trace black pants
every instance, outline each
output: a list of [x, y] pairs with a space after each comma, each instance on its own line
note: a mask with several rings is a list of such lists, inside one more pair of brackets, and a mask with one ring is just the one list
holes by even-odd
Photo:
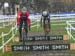
[[28, 30], [28, 20], [24, 18], [21, 18], [20, 21], [19, 33], [20, 33], [20, 40], [22, 37], [22, 28], [24, 22], [24, 28], [26, 36], [27, 36]]

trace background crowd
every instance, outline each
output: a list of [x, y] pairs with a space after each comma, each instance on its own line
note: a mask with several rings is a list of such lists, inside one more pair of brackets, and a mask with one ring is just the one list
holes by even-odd
[[[75, 0], [0, 0], [0, 14], [15, 14], [15, 7], [17, 4], [20, 5], [21, 9], [24, 5], [25, 6], [29, 9], [30, 13], [36, 13], [36, 12], [40, 13], [45, 9], [47, 9], [50, 13], [54, 13], [67, 12], [75, 12]], [[9, 6], [8, 8], [4, 8], [4, 3], [7, 2], [8, 2]]]

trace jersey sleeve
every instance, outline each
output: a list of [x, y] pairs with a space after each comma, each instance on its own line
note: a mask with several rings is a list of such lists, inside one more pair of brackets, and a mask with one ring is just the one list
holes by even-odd
[[29, 12], [26, 13], [27, 19], [29, 16]]
[[20, 12], [18, 12], [17, 15], [17, 23], [19, 26], [20, 22]]

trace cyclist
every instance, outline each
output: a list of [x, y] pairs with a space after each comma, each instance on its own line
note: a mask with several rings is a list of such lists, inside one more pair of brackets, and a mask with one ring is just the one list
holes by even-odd
[[[20, 25], [20, 17], [22, 16], [20, 16], [22, 12], [20, 11], [22, 10], [18, 10], [17, 13], [17, 24], [18, 28]], [[31, 21], [29, 17], [28, 19], [28, 23], [29, 29], [30, 30]]]
[[22, 26], [24, 22], [24, 27], [26, 36], [27, 38], [28, 28], [28, 18], [29, 20], [28, 16], [29, 18], [29, 12], [28, 12], [26, 7], [24, 7], [21, 9], [20, 18], [20, 23], [19, 27], [20, 37], [21, 40], [22, 36]]
[[45, 34], [45, 37], [50, 31], [50, 17], [48, 11], [43, 11], [41, 19], [41, 27], [43, 25], [44, 30]]

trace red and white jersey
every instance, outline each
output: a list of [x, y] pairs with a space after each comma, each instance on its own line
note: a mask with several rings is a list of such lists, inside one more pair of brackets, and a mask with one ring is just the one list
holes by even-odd
[[21, 16], [26, 16], [26, 17], [28, 21], [28, 25], [30, 25], [31, 22], [29, 18], [29, 12], [23, 13], [20, 11], [17, 13], [17, 23], [19, 26], [20, 22]]

